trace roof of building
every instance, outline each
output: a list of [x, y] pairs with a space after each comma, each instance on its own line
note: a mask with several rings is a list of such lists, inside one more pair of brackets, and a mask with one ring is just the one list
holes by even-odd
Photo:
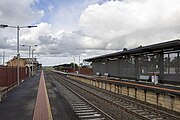
[[[21, 58], [18, 60], [23, 61], [27, 62], [26, 63], [30, 61], [31, 63], [33, 59], [33, 63], [37, 63], [39, 62], [35, 59], [37, 58]], [[9, 63], [17, 59], [17, 57], [15, 55], [13, 58], [6, 62], [7, 63]]]
[[72, 64], [63, 64], [54, 66], [54, 67], [58, 67], [71, 68], [72, 66]]
[[176, 50], [180, 50], [180, 40], [178, 39], [176, 40], [170, 41], [156, 44], [145, 46], [140, 46], [140, 47], [128, 50], [126, 50], [122, 51], [109, 54], [99, 56], [91, 58], [85, 59], [83, 60], [86, 61], [90, 61], [88, 62], [100, 59], [110, 58], [119, 57], [127, 55], [135, 56], [136, 55], [148, 53], [153, 53], [166, 52]]

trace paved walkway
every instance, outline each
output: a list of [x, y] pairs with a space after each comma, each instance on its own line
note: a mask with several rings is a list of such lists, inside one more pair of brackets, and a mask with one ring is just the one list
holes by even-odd
[[39, 73], [35, 76], [29, 79], [26, 79], [20, 86], [15, 88], [7, 94], [7, 97], [1, 102], [0, 103], [0, 120], [31, 120], [33, 119], [33, 115], [36, 98], [38, 89], [38, 86], [40, 78], [40, 72], [37, 72]]
[[[54, 91], [54, 87], [48, 78], [47, 80], [45, 75], [46, 82], [46, 86], [45, 83], [44, 76], [42, 71], [42, 77], [40, 71], [39, 71], [37, 75], [31, 78], [27, 79], [22, 83], [21, 82], [20, 86], [15, 88], [8, 93], [6, 98], [4, 98], [4, 100], [0, 102], [0, 120], [53, 120], [76, 120], [78, 119], [74, 112], [72, 110], [67, 102], [64, 97]], [[46, 89], [47, 86], [47, 91]], [[52, 110], [52, 115], [51, 113]]]

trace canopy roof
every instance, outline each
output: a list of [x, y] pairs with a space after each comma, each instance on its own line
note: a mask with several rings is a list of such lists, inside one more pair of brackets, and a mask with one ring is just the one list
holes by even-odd
[[140, 46], [140, 47], [128, 50], [126, 50], [122, 51], [109, 54], [99, 56], [91, 58], [86, 59], [83, 61], [87, 61], [89, 62], [102, 59], [111, 58], [126, 56], [130, 55], [132, 56], [141, 55], [139, 54], [153, 53], [166, 52], [171, 51], [180, 50], [180, 40], [178, 39], [176, 40], [170, 41], [162, 43], [155, 44], [146, 46]]

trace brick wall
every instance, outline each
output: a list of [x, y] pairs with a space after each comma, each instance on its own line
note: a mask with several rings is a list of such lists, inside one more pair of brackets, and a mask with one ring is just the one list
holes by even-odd
[[92, 68], [81, 68], [80, 70], [80, 74], [85, 74], [92, 75], [93, 73]]

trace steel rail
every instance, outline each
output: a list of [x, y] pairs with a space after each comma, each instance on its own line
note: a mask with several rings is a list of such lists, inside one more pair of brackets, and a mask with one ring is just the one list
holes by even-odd
[[109, 115], [99, 108], [85, 98], [75, 91], [69, 87], [61, 81], [56, 78], [53, 76], [52, 75], [53, 78], [64, 86], [73, 93], [84, 101], [97, 110], [104, 115], [104, 117], [108, 118], [110, 120], [116, 120], [114, 118]]
[[[170, 118], [170, 117], [178, 120], [179, 119], [180, 119], [179, 117], [166, 112], [161, 110], [157, 109], [151, 107], [140, 103], [132, 100], [126, 99], [128, 98], [123, 98], [119, 96], [118, 97], [118, 98], [123, 99], [134, 104], [136, 104], [140, 106], [144, 109], [147, 109], [148, 111], [148, 109], [155, 113], [156, 112], [158, 113], [154, 115], [158, 115], [158, 114], [162, 116], [162, 118], [164, 118], [166, 115], [166, 117]], [[140, 117], [140, 119], [142, 115], [141, 115], [139, 116], [139, 115], [139, 114], [128, 109], [122, 106], [120, 106], [126, 110], [124, 111], [128, 111], [126, 112], [131, 111], [130, 113], [132, 114], [136, 113], [134, 114], [138, 116]], [[69, 80], [68, 79], [63, 77], [63, 79]], [[110, 92], [108, 91], [105, 93], [109, 95], [107, 92]], [[100, 89], [96, 88], [93, 86], [95, 89], [99, 89], [98, 90]], [[145, 118], [142, 119], [149, 119], [145, 117]], [[89, 85], [88, 85], [89, 87], [91, 86]], [[114, 96], [117, 97], [117, 96], [118, 95]], [[119, 104], [118, 106], [120, 107]], [[78, 87], [80, 87], [79, 85]], [[94, 94], [93, 92], [92, 94]], [[114, 104], [116, 104], [115, 102]], [[165, 115], [163, 116], [161, 115]], [[59, 76], [60, 78], [60, 75]], [[62, 76], [61, 77], [62, 79]]]

